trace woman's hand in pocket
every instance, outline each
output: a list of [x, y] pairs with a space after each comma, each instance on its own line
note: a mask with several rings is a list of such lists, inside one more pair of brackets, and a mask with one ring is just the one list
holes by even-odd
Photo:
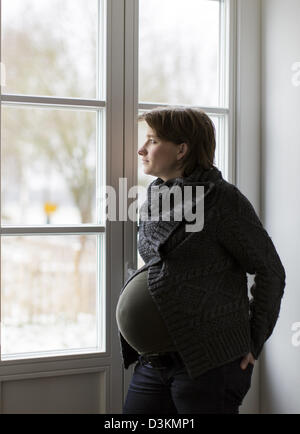
[[255, 359], [252, 354], [251, 352], [247, 354], [242, 360], [240, 365], [241, 369], [245, 370], [247, 367], [249, 362], [250, 363], [254, 365], [255, 363]]

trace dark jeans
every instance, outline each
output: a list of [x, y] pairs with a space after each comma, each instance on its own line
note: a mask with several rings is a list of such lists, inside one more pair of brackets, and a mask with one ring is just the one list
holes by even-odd
[[139, 360], [135, 365], [133, 374], [123, 409], [123, 414], [186, 414], [190, 413], [201, 414], [239, 414], [239, 408], [251, 385], [251, 379], [254, 365], [249, 362], [247, 368], [243, 370], [240, 366], [243, 357], [216, 368], [209, 370], [194, 380], [190, 379], [182, 362], [175, 362], [171, 367], [155, 368], [148, 364], [143, 365], [139, 356]]

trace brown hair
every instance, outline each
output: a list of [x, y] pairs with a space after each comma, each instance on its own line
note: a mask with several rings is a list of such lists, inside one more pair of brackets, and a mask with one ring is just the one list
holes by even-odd
[[180, 160], [180, 168], [183, 169], [183, 176], [185, 177], [190, 175], [197, 165], [201, 165], [204, 169], [208, 169], [214, 166], [215, 150], [216, 146], [215, 131], [215, 127], [213, 123], [206, 113], [201, 109], [189, 107], [169, 107], [157, 107], [138, 116], [138, 121], [146, 121], [149, 126], [154, 130], [158, 138], [178, 144], [185, 142], [188, 146], [188, 150], [184, 157]]

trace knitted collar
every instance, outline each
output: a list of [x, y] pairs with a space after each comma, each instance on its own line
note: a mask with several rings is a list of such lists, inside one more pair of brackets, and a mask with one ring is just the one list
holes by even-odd
[[[144, 219], [147, 221], [151, 214], [151, 193], [153, 188], [160, 189], [163, 187], [167, 187], [170, 189], [175, 186], [181, 187], [183, 191], [183, 201], [184, 199], [184, 186], [203, 186], [204, 190], [205, 206], [209, 205], [208, 195], [213, 196], [211, 194], [214, 189], [216, 183], [223, 179], [221, 171], [218, 170], [216, 166], [214, 166], [209, 169], [205, 169], [201, 166], [197, 165], [191, 174], [187, 177], [180, 177], [174, 178], [164, 181], [159, 177], [150, 183], [147, 190], [147, 199], [141, 209], [142, 220]], [[193, 207], [195, 203], [196, 193], [195, 188], [193, 188], [191, 206]], [[161, 220], [161, 204], [159, 204], [159, 220]], [[171, 206], [171, 211], [170, 215], [172, 220], [173, 211]], [[174, 221], [173, 221], [173, 223], [179, 223]], [[160, 223], [158, 221], [154, 223]]]

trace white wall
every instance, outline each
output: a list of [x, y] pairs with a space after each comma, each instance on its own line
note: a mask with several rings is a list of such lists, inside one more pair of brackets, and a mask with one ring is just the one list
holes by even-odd
[[292, 85], [292, 75], [291, 66], [296, 62], [300, 62], [300, 0], [262, 0], [262, 131], [262, 213], [264, 224], [274, 242], [287, 274], [286, 286], [279, 319], [272, 335], [265, 345], [261, 362], [261, 399], [260, 403], [261, 413], [300, 413], [300, 348], [292, 345], [292, 334], [291, 327], [294, 322], [300, 322], [300, 286], [298, 274], [299, 270], [300, 220], [300, 88]]

